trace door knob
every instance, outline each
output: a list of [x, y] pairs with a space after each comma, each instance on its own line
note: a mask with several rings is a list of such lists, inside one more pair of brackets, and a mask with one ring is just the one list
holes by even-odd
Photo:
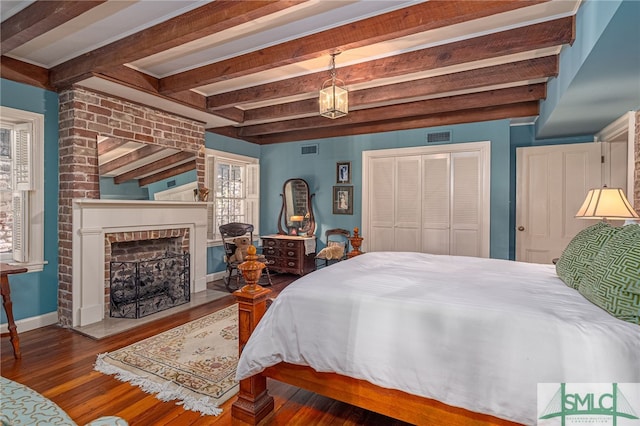
[[516, 229], [518, 229], [518, 231], [523, 231], [525, 230], [524, 226], [520, 226]]

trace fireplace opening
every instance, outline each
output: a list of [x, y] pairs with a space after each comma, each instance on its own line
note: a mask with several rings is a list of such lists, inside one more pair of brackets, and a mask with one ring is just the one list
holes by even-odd
[[181, 253], [167, 252], [163, 255], [150, 258], [131, 261], [110, 261], [110, 316], [116, 318], [139, 318], [190, 302], [190, 270], [189, 261], [190, 257], [188, 252]]

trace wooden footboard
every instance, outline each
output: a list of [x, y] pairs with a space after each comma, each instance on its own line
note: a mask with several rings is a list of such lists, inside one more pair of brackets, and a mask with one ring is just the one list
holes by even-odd
[[[255, 425], [267, 416], [274, 408], [274, 399], [267, 393], [266, 381], [267, 377], [372, 411], [413, 424], [445, 425], [514, 425], [514, 423], [491, 416], [453, 407], [434, 400], [391, 389], [382, 388], [365, 381], [332, 373], [319, 373], [308, 367], [282, 363], [270, 367], [262, 373], [240, 381], [240, 390], [237, 399], [232, 406], [232, 417], [243, 422]], [[266, 304], [270, 290], [257, 286], [253, 288], [246, 287], [234, 293], [239, 304], [239, 342], [240, 353], [256, 326], [266, 311]]]

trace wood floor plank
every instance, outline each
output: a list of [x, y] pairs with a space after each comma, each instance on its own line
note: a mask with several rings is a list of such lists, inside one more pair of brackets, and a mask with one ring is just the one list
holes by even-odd
[[[0, 371], [2, 376], [30, 387], [55, 402], [79, 424], [85, 424], [99, 417], [113, 415], [122, 417], [132, 426], [211, 426], [232, 424], [231, 407], [235, 397], [221, 405], [223, 412], [220, 416], [202, 416], [198, 413], [186, 410], [174, 401], [164, 402], [130, 384], [121, 382], [110, 376], [94, 371], [94, 365], [98, 354], [110, 352], [196, 319], [235, 303], [234, 297], [230, 295], [223, 298], [135, 328], [119, 335], [97, 340], [68, 329], [53, 325], [20, 334], [22, 360], [14, 359], [11, 345], [7, 336], [3, 336], [0, 346]], [[274, 398], [275, 411], [263, 421], [262, 426], [297, 425], [401, 425], [391, 419], [282, 383], [268, 379], [269, 392]], [[274, 274], [273, 297], [298, 277], [285, 274]], [[208, 284], [209, 288], [225, 291], [221, 281]]]

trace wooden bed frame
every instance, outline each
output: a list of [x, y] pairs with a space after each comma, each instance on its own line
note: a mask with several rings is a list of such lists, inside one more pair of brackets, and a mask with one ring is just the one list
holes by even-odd
[[[310, 367], [281, 363], [266, 369], [262, 373], [240, 381], [239, 395], [231, 407], [233, 420], [256, 425], [274, 410], [274, 401], [267, 391], [266, 381], [267, 377], [353, 405], [413, 424], [423, 425], [427, 424], [466, 425], [517, 425], [515, 423], [492, 416], [478, 413], [447, 405], [438, 401], [406, 393], [401, 391], [379, 387], [368, 382], [333, 373], [318, 373]], [[253, 331], [266, 311], [268, 296], [271, 290], [250, 284], [235, 292], [239, 310], [239, 348], [241, 352]]]

